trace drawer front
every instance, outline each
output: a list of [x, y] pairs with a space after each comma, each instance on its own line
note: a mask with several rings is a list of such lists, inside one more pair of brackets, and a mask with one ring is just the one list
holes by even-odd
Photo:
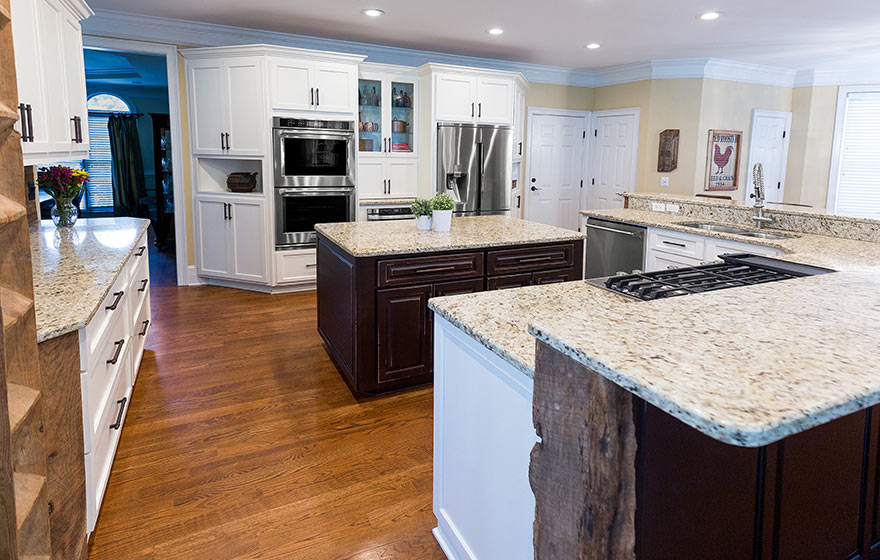
[[315, 282], [317, 269], [316, 254], [315, 250], [308, 250], [294, 253], [276, 253], [276, 282], [279, 284]]
[[532, 273], [532, 285], [539, 285], [557, 283], [572, 281], [577, 279], [574, 270], [559, 270], [555, 271], [545, 271]]
[[648, 250], [654, 250], [701, 260], [703, 259], [704, 251], [704, 243], [705, 239], [703, 237], [664, 230], [650, 229], [648, 236]]
[[118, 335], [106, 337], [104, 343], [99, 346], [90, 369], [82, 373], [81, 377], [83, 397], [84, 420], [86, 424], [85, 436], [87, 440], [86, 448], [88, 449], [89, 433], [94, 434], [98, 432], [100, 419], [108, 405], [108, 394], [117, 378], [124, 377], [126, 382], [130, 381], [130, 374], [131, 358], [128, 352], [131, 345], [131, 337]]
[[685, 267], [698, 266], [704, 263], [699, 259], [695, 259], [651, 250], [648, 254], [646, 261], [646, 272], [650, 272]]
[[501, 276], [491, 277], [487, 279], [487, 290], [491, 291], [496, 290], [521, 287], [531, 285], [532, 281], [532, 275], [528, 273], [520, 274]]
[[[103, 412], [98, 423], [98, 430], [94, 437], [94, 446], [85, 454], [86, 470], [87, 518], [88, 532], [93, 531], [104, 494], [124, 421], [128, 409], [131, 394], [127, 376], [118, 376], [112, 386], [108, 396], [108, 405]], [[126, 355], [127, 361], [131, 357]]]
[[433, 297], [438, 297], [456, 295], [475, 293], [484, 291], [484, 281], [483, 278], [471, 279], [434, 284], [434, 290]]
[[573, 244], [554, 245], [491, 251], [487, 252], [487, 274], [492, 275], [510, 274], [517, 272], [535, 271], [547, 269], [572, 267], [574, 248]]
[[129, 280], [134, 274], [135, 270], [138, 270], [140, 266], [147, 265], [147, 272], [149, 269], [148, 264], [149, 256], [148, 251], [147, 232], [145, 232], [138, 241], [134, 248], [128, 261], [126, 264], [129, 266]]
[[378, 261], [378, 283], [380, 287], [384, 287], [423, 283], [429, 283], [446, 280], [469, 278], [482, 276], [484, 271], [483, 252], [450, 255], [406, 258]]
[[151, 304], [149, 298], [148, 294], [135, 321], [133, 328], [131, 339], [131, 364], [129, 370], [130, 385], [133, 386], [136, 380], [143, 355], [146, 340], [152, 325], [151, 316]]
[[99, 305], [94, 315], [85, 328], [80, 330], [80, 369], [84, 371], [91, 369], [93, 363], [99, 364], [103, 361], [99, 352], [99, 347], [105, 343], [105, 337], [110, 336], [108, 329], [116, 329], [112, 325], [121, 325], [124, 330], [113, 334], [118, 339], [122, 335], [127, 335], [133, 311], [130, 301], [136, 298], [124, 269]]
[[717, 239], [707, 238], [705, 242], [705, 262], [711, 262], [717, 260], [720, 255], [728, 253], [749, 253], [764, 256], [776, 256], [782, 252], [778, 250], [770, 247]]
[[132, 296], [132, 302], [131, 311], [133, 317], [143, 304], [144, 299], [148, 297], [150, 286], [149, 265], [148, 260], [144, 259], [136, 263], [130, 282], [130, 289]]

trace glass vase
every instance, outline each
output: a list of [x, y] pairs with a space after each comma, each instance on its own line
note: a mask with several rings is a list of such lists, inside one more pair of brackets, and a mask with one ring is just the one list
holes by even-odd
[[78, 218], [79, 211], [69, 198], [68, 200], [56, 200], [55, 203], [50, 212], [53, 223], [59, 228], [65, 228], [74, 226]]

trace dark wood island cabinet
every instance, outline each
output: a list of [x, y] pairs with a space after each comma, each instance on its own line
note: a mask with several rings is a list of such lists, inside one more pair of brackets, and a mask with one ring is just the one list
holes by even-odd
[[[433, 375], [433, 319], [427, 303], [430, 298], [522, 286], [575, 280], [583, 278], [583, 239], [580, 233], [509, 218], [493, 217], [455, 219], [453, 228], [462, 230], [458, 237], [428, 232], [413, 236], [414, 223], [388, 223], [329, 224], [318, 227], [317, 265], [318, 330], [326, 344], [328, 352], [352, 390], [359, 394], [378, 394], [432, 382]], [[358, 230], [381, 237], [380, 245], [391, 244], [393, 248], [364, 251], [360, 245], [350, 245], [345, 241], [359, 235]], [[499, 222], [514, 229], [496, 229]], [[414, 237], [418, 246], [412, 248], [407, 245]], [[349, 237], [337, 233], [345, 227]], [[400, 237], [396, 248], [395, 235]]]

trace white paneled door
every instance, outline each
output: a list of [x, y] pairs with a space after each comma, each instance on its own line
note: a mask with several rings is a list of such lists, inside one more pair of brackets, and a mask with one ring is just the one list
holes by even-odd
[[526, 218], [530, 220], [565, 228], [577, 230], [579, 224], [580, 196], [583, 174], [584, 151], [586, 147], [585, 132], [586, 118], [581, 116], [568, 116], [545, 114], [536, 114], [531, 119], [528, 145], [529, 155], [529, 175], [526, 182]]
[[747, 187], [744, 192], [745, 200], [749, 202], [754, 191], [753, 166], [759, 162], [763, 164], [764, 172], [765, 198], [767, 202], [782, 202], [785, 185], [785, 174], [789, 143], [789, 133], [791, 122], [791, 113], [756, 109], [753, 113], [749, 153], [749, 163], [747, 173]]
[[638, 113], [607, 114], [594, 113], [593, 177], [588, 185], [587, 208], [592, 209], [604, 209], [623, 208], [624, 201], [619, 192], [635, 192], [635, 165], [637, 154], [637, 145]]

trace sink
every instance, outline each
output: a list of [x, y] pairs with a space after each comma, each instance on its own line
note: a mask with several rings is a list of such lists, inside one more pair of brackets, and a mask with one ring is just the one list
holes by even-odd
[[719, 224], [700, 222], [681, 222], [676, 225], [707, 231], [720, 232], [761, 239], [776, 240], [793, 238], [798, 236], [767, 231], [760, 231]]

